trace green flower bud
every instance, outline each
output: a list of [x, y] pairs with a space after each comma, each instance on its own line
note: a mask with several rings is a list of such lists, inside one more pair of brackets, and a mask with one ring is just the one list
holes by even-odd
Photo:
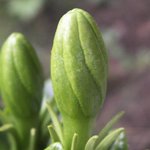
[[70, 11], [62, 17], [57, 28], [53, 44], [51, 62], [51, 72], [55, 95], [57, 103], [61, 111], [71, 116], [77, 116], [82, 114], [87, 117], [95, 116], [100, 108], [102, 104], [105, 97], [106, 90], [107, 72], [107, 56], [103, 40], [94, 21], [90, 15], [86, 12], [82, 10], [78, 9], [73, 9], [75, 10]]
[[33, 118], [39, 111], [41, 102], [42, 94], [43, 82], [43, 78], [41, 66], [33, 48], [31, 45], [22, 34], [18, 33], [13, 33], [6, 41], [2, 47], [1, 51], [0, 62], [1, 72], [0, 76], [1, 90], [2, 98], [4, 102], [5, 105], [13, 115], [22, 118], [29, 118], [27, 117]]
[[[107, 54], [103, 40], [96, 24], [92, 17], [86, 12], [80, 9], [73, 9], [63, 16], [60, 21], [58, 25], [54, 40], [52, 49], [51, 66], [51, 73], [54, 90], [55, 98], [58, 106], [63, 115], [64, 127], [64, 136], [67, 136], [65, 141], [70, 141], [72, 137], [75, 132], [79, 134], [80, 141], [83, 141], [78, 145], [82, 146], [77, 150], [83, 149], [83, 145], [87, 139], [89, 133], [87, 133], [91, 123], [91, 119], [93, 119], [102, 106], [105, 96], [106, 90], [108, 62]], [[68, 150], [69, 147], [67, 142], [65, 149]]]

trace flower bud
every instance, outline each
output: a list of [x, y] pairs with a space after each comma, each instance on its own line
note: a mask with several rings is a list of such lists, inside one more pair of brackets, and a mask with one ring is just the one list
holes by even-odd
[[103, 40], [96, 24], [92, 17], [86, 12], [80, 9], [73, 9], [63, 16], [60, 21], [58, 25], [54, 40], [52, 49], [51, 66], [51, 73], [54, 90], [55, 97], [59, 108], [61, 112], [75, 118], [81, 115], [88, 117], [94, 117], [97, 113], [100, 108], [101, 107], [105, 97], [106, 89], [108, 62], [107, 54]]
[[1, 52], [0, 60], [1, 70], [0, 78], [1, 88], [1, 92], [3, 100], [5, 105], [9, 110], [12, 114], [18, 117], [25, 118], [32, 117], [39, 112], [41, 101], [42, 96], [43, 80], [43, 76], [41, 66], [36, 54], [32, 46], [31, 45], [22, 34], [18, 33], [13, 33], [6, 41], [2, 47]]
[[52, 49], [51, 66], [51, 71], [52, 81], [54, 89], [54, 93], [57, 104], [62, 114], [63, 118], [64, 144], [64, 150], [71, 150], [71, 143], [73, 135], [76, 133], [78, 134], [78, 150], [83, 150], [86, 143], [90, 135], [93, 121], [102, 104], [105, 97], [106, 90], [107, 72], [107, 55], [103, 40], [96, 24], [91, 16], [86, 12], [80, 9], [73, 9], [63, 16], [60, 21], [58, 25], [54, 40]]

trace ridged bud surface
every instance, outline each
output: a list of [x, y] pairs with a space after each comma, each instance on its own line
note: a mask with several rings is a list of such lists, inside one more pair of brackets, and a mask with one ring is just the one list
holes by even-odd
[[73, 9], [63, 16], [60, 21], [58, 25], [54, 40], [52, 49], [51, 66], [51, 73], [54, 90], [55, 95], [58, 106], [62, 113], [69, 115], [69, 116], [77, 118], [78, 116], [82, 115], [86, 117], [91, 117], [95, 116], [102, 105], [103, 101], [105, 97], [106, 90], [107, 72], [107, 55], [103, 40], [96, 24], [92, 17], [86, 12], [80, 9]]
[[0, 80], [1, 86], [1, 92], [2, 96], [5, 106], [9, 109], [12, 114], [18, 117], [24, 118], [33, 117], [39, 112], [41, 101], [42, 96], [43, 80], [43, 76], [42, 72], [41, 65], [33, 48], [23, 35], [19, 33], [13, 33], [6, 41], [3, 46], [1, 50], [0, 62], [1, 68]]

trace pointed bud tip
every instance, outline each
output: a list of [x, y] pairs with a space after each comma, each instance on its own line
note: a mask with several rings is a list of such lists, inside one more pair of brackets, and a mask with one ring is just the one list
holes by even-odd
[[80, 13], [85, 12], [85, 11], [79, 8], [75, 8], [67, 12], [70, 13]]
[[20, 42], [20, 40], [25, 39], [24, 35], [18, 32], [15, 32], [11, 34], [6, 41], [8, 43], [11, 45], [14, 45]]

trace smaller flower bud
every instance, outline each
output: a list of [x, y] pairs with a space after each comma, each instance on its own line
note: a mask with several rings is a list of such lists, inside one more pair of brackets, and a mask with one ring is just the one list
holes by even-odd
[[5, 105], [13, 115], [22, 118], [34, 117], [39, 112], [42, 96], [43, 80], [43, 76], [42, 72], [41, 65], [33, 48], [31, 45], [22, 34], [18, 33], [13, 33], [6, 41], [2, 47], [1, 51], [0, 62], [0, 67], [1, 71], [0, 78], [1, 90], [2, 98], [4, 102]]

